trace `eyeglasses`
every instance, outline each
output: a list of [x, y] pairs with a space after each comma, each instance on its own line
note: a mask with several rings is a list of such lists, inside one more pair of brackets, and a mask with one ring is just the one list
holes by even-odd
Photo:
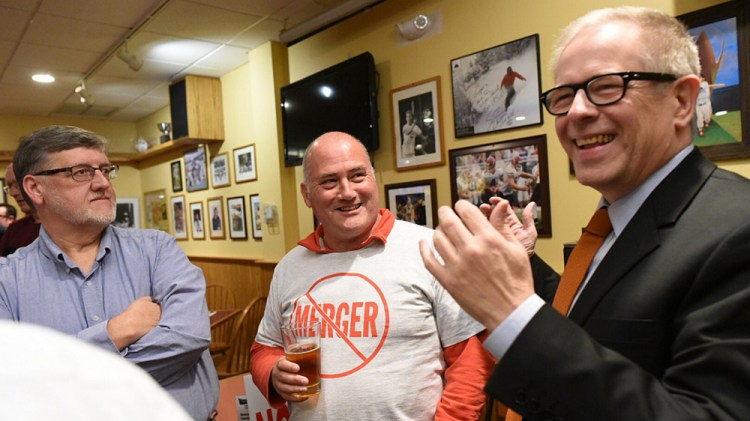
[[16, 188], [17, 188], [18, 190], [19, 186], [18, 184], [14, 182], [15, 183], [8, 183], [8, 184], [3, 186], [2, 189], [6, 194], [9, 194], [11, 189]]
[[642, 72], [620, 72], [600, 75], [596, 76], [585, 82], [578, 84], [564, 85], [548, 90], [541, 95], [540, 99], [549, 113], [553, 115], [566, 115], [571, 108], [578, 90], [583, 89], [589, 101], [594, 104], [600, 106], [610, 105], [619, 101], [625, 96], [629, 82], [635, 80], [641, 80], [663, 82], [673, 81], [677, 80], [677, 76], [671, 74]]
[[111, 180], [117, 177], [119, 169], [119, 165], [116, 164], [106, 165], [107, 166], [94, 167], [87, 165], [78, 165], [70, 167], [48, 170], [39, 172], [32, 175], [39, 176], [53, 175], [59, 173], [66, 172], [70, 173], [72, 178], [77, 181], [83, 182], [92, 180], [95, 175], [95, 171], [98, 170], [106, 177]]

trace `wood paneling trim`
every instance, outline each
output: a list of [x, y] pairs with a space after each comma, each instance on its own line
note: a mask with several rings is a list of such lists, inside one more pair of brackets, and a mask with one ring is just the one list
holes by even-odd
[[259, 262], [253, 259], [203, 256], [189, 256], [190, 261], [202, 270], [207, 284], [218, 284], [224, 286], [233, 293], [237, 307], [241, 308], [259, 296], [267, 296], [276, 262], [268, 261]]

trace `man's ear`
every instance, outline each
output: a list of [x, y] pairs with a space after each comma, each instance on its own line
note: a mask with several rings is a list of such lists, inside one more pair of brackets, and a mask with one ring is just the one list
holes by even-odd
[[697, 98], [700, 88], [700, 81], [698, 77], [694, 75], [680, 77], [674, 84], [674, 90], [677, 101], [677, 107], [675, 111], [675, 125], [679, 128], [688, 128], [692, 126], [697, 102]]
[[23, 180], [23, 188], [35, 208], [43, 203], [43, 197], [44, 187], [34, 176], [30, 175], [26, 175]]
[[304, 201], [307, 207], [310, 208], [312, 207], [307, 187], [304, 182], [300, 184], [300, 191]]

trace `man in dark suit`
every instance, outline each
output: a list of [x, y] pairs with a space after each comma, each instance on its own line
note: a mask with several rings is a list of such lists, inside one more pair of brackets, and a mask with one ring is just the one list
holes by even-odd
[[[549, 305], [558, 277], [532, 252], [535, 235], [527, 208], [523, 224], [507, 223], [508, 203], [503, 201], [486, 216], [466, 201], [439, 210], [440, 224], [433, 242], [444, 263], [438, 262], [425, 241], [420, 247], [426, 266], [464, 308], [489, 330], [484, 346], [500, 360], [485, 390], [528, 420], [747, 420], [750, 406], [750, 181], [718, 168], [691, 145], [694, 112], [699, 86], [700, 64], [691, 38], [683, 26], [665, 13], [639, 8], [597, 10], [574, 22], [561, 36], [552, 58], [556, 87], [541, 96], [546, 109], [556, 116], [556, 130], [561, 144], [574, 164], [577, 180], [601, 193], [600, 207], [607, 207], [613, 228], [596, 254], [572, 300], [572, 309], [559, 312]], [[570, 258], [561, 285], [572, 265]]]

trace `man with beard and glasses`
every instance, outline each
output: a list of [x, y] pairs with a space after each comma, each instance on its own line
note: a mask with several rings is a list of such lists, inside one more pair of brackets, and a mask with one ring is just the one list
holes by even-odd
[[70, 126], [50, 126], [36, 131], [23, 140], [14, 156], [13, 167], [25, 201], [35, 212], [41, 222], [39, 240], [0, 261], [0, 318], [47, 326], [122, 356], [144, 369], [181, 404], [195, 420], [206, 420], [211, 416], [218, 399], [218, 378], [208, 350], [210, 339], [209, 315], [205, 301], [205, 281], [200, 269], [191, 264], [170, 235], [156, 230], [121, 229], [111, 225], [115, 218], [116, 195], [111, 182], [118, 174], [118, 166], [110, 162], [105, 152], [105, 139], [94, 133]]

